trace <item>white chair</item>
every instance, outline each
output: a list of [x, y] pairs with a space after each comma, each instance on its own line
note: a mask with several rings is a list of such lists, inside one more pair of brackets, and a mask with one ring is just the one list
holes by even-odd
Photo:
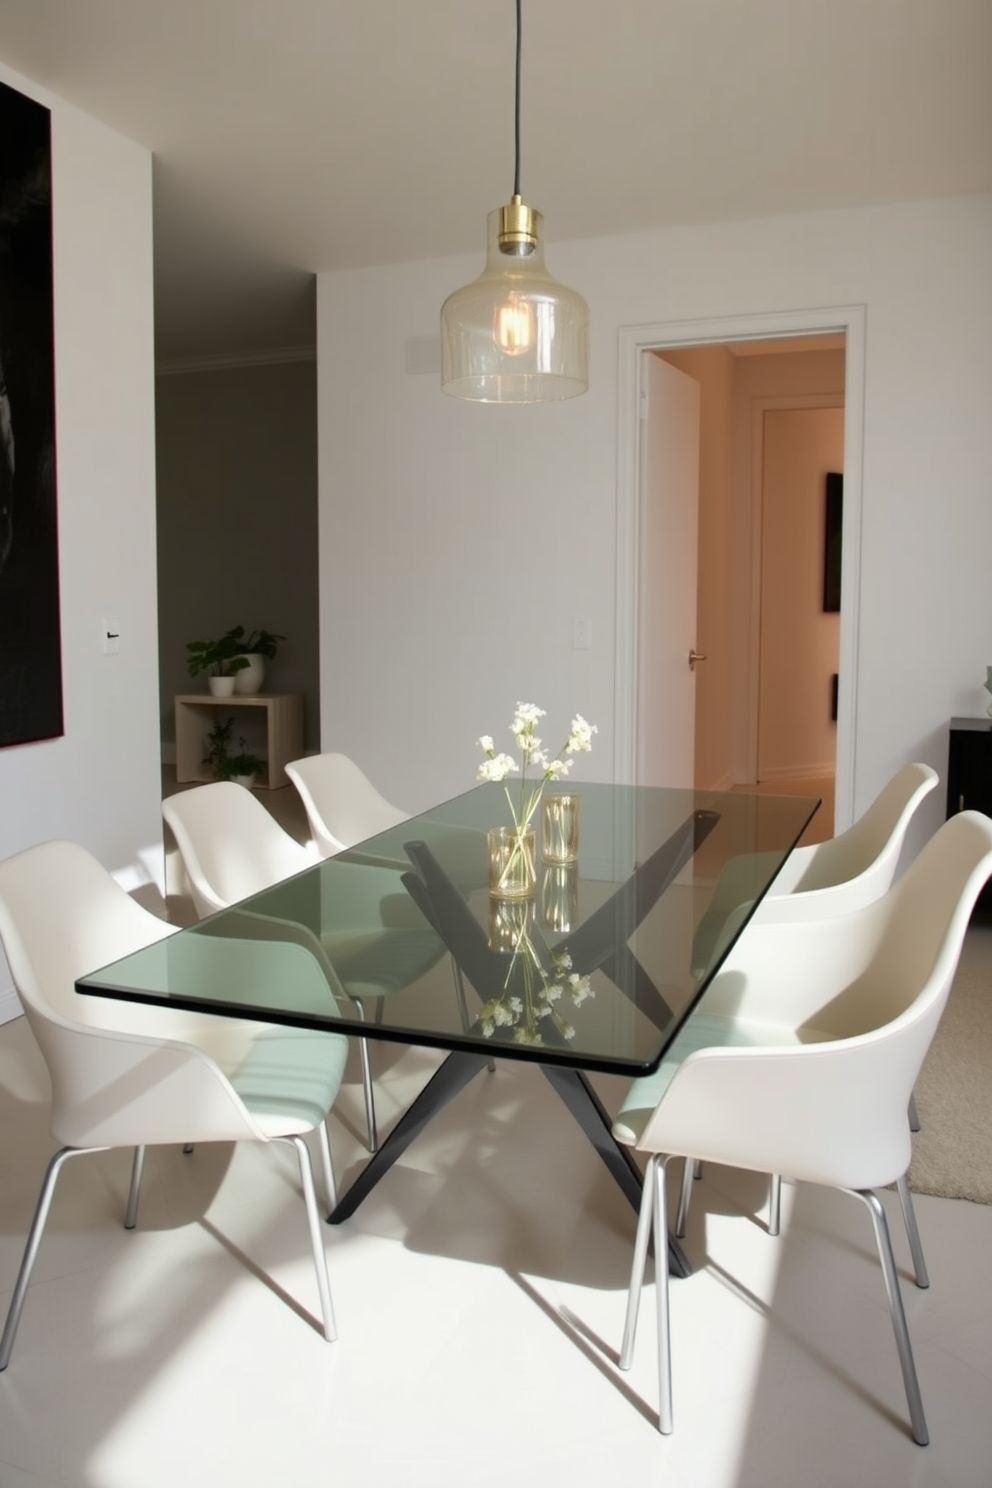
[[906, 1104], [947, 999], [972, 907], [992, 870], [992, 819], [968, 810], [945, 822], [887, 896], [837, 919], [749, 926], [656, 1073], [633, 1082], [613, 1127], [615, 1137], [648, 1156], [620, 1365], [630, 1367], [645, 1260], [653, 1228], [656, 1273], [661, 1431], [672, 1431], [665, 1165], [676, 1155], [843, 1188], [863, 1199], [872, 1214], [916, 1442], [926, 1444], [928, 1435], [885, 1216], [875, 1189], [895, 1182], [902, 1202], [918, 1285], [928, 1284], [906, 1178], [912, 1149]]
[[[290, 761], [284, 768], [302, 800], [316, 847], [323, 857], [334, 856], [409, 820], [409, 814], [385, 800], [354, 761], [342, 753], [330, 752]], [[466, 891], [486, 883], [486, 849], [483, 837], [475, 830], [442, 823], [428, 824], [418, 822], [418, 836], [426, 836], [429, 846], [442, 846], [448, 874]], [[470, 1027], [463, 974], [454, 957], [451, 964], [457, 1001], [464, 1028]], [[366, 860], [406, 871], [411, 867], [405, 856], [370, 857]], [[420, 901], [425, 913], [429, 913], [429, 901]], [[490, 1072], [496, 1067], [493, 1061], [489, 1061]]]
[[[887, 892], [894, 880], [909, 825], [924, 797], [937, 786], [939, 777], [930, 766], [919, 762], [901, 766], [854, 825], [830, 840], [793, 849], [755, 911], [751, 924], [791, 923], [843, 914], [869, 904]], [[767, 855], [757, 854], [734, 859], [725, 866], [694, 940], [694, 972], [702, 976], [715, 949], [737, 933], [741, 918], [751, 909], [755, 869]], [[684, 1234], [691, 1189], [692, 1170], [698, 1175], [698, 1162], [684, 1176], [675, 1234]], [[769, 1210], [769, 1232], [777, 1235], [780, 1222], [780, 1182], [777, 1174], [772, 1179]], [[912, 1095], [908, 1115], [914, 1131], [919, 1127]]]
[[299, 759], [286, 765], [286, 772], [301, 798], [317, 848], [323, 857], [332, 856], [409, 819], [409, 814], [392, 805], [379, 793], [356, 763], [344, 753], [329, 752]]
[[316, 1132], [330, 1206], [336, 1202], [325, 1120], [339, 1089], [347, 1055], [347, 1038], [81, 996], [75, 990], [75, 978], [160, 941], [163, 957], [183, 956], [183, 974], [191, 987], [211, 985], [236, 962], [236, 975], [247, 989], [285, 975], [288, 955], [296, 977], [312, 979], [315, 997], [334, 1003], [318, 963], [303, 946], [263, 947], [197, 937], [172, 941], [174, 929], [135, 903], [86, 850], [68, 841], [49, 841], [0, 862], [0, 936], [19, 997], [48, 1068], [52, 1090], [51, 1131], [61, 1147], [49, 1163], [0, 1342], [0, 1371], [8, 1364], [32, 1272], [59, 1174], [66, 1161], [84, 1153], [119, 1147], [135, 1148], [125, 1227], [134, 1228], [146, 1144], [249, 1140], [288, 1142], [296, 1149], [326, 1339], [334, 1340], [336, 1331], [310, 1159], [303, 1133]]
[[[309, 850], [290, 836], [248, 789], [233, 782], [217, 782], [178, 793], [162, 801], [162, 813], [176, 840], [198, 914], [204, 918], [303, 872], [315, 862]], [[387, 995], [417, 979], [439, 961], [446, 950], [401, 884], [400, 868], [360, 865], [348, 882], [349, 900], [346, 932], [339, 937], [328, 931], [322, 938], [328, 982], [365, 1016], [365, 1002]], [[378, 1146], [374, 1096], [367, 1041], [359, 1039], [369, 1150], [374, 1153]], [[390, 954], [376, 960], [375, 947], [389, 940]], [[403, 948], [401, 981], [396, 978], [400, 940]]]
[[[910, 763], [900, 768], [857, 821], [845, 831], [824, 842], [798, 847], [790, 853], [755, 911], [752, 923], [787, 923], [842, 914], [866, 905], [887, 892], [894, 879], [908, 827], [923, 798], [938, 785], [938, 773], [924, 763]], [[702, 975], [717, 942], [737, 929], [736, 912], [749, 910], [754, 894], [755, 873], [771, 855], [758, 853], [732, 859], [722, 870], [708, 908], [697, 931], [694, 948], [694, 968]]]

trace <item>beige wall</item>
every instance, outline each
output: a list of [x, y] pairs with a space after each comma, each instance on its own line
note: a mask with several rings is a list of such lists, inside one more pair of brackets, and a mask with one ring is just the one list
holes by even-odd
[[[205, 678], [189, 679], [185, 669], [186, 641], [215, 637], [237, 624], [286, 635], [275, 660], [266, 664], [265, 691], [301, 691], [305, 694], [307, 747], [318, 749], [320, 732], [318, 625], [316, 368], [312, 360], [162, 375], [156, 378], [160, 699], [163, 754], [172, 759], [175, 735], [173, 698], [177, 692], [206, 690]], [[263, 754], [261, 736], [248, 744]]]
[[734, 782], [733, 752], [735, 691], [733, 687], [735, 610], [734, 564], [741, 556], [734, 538], [735, 359], [723, 345], [665, 349], [659, 356], [700, 383], [700, 453], [699, 536], [697, 587], [697, 648], [707, 659], [696, 668], [695, 781], [700, 786], [713, 789]]
[[[827, 398], [843, 403], [845, 353], [841, 350], [734, 354], [723, 344], [667, 348], [657, 354], [700, 382], [700, 477], [697, 647], [708, 659], [697, 668], [696, 721], [696, 782], [710, 789], [758, 779], [757, 732], [761, 725], [761, 655], [749, 656], [751, 646], [760, 647], [759, 621], [762, 577], [776, 587], [786, 583], [797, 557], [773, 538], [755, 587], [740, 582], [752, 565], [752, 553], [746, 539], [752, 510], [761, 503], [761, 432], [766, 407]], [[819, 723], [822, 701], [812, 701], [818, 685], [810, 685], [809, 717], [802, 690], [790, 689], [780, 706], [773, 691], [764, 698], [787, 731], [781, 739], [776, 731], [777, 773], [800, 775], [834, 765], [836, 726], [827, 722], [828, 738], [822, 738]], [[816, 567], [823, 534], [811, 527], [802, 562]], [[834, 660], [828, 671], [836, 671], [837, 617], [826, 618], [833, 638]], [[829, 468], [842, 469], [843, 425], [840, 421], [841, 461]], [[796, 666], [805, 665], [797, 648]], [[795, 728], [785, 725], [791, 712]]]

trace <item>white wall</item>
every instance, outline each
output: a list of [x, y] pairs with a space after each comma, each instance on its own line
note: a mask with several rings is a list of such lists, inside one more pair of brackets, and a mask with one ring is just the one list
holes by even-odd
[[[472, 784], [476, 734], [500, 733], [518, 696], [549, 708], [555, 733], [575, 708], [601, 726], [586, 776], [613, 776], [618, 329], [622, 326], [864, 304], [866, 328], [859, 648], [853, 710], [854, 808], [859, 813], [900, 762], [917, 757], [946, 770], [947, 720], [983, 708], [985, 666], [992, 658], [992, 592], [985, 561], [992, 548], [992, 336], [992, 196], [983, 196], [698, 227], [550, 246], [550, 267], [590, 301], [593, 381], [588, 395], [561, 406], [510, 408], [463, 405], [441, 396], [435, 376], [404, 373], [404, 339], [434, 333], [443, 296], [480, 270], [479, 255], [322, 275], [318, 284], [323, 746], [355, 753], [385, 792], [412, 809]], [[578, 614], [592, 619], [593, 649], [571, 650], [571, 621]], [[940, 791], [922, 820], [930, 830], [944, 813]]]
[[[0, 65], [0, 79], [52, 109], [57, 470], [65, 733], [61, 739], [0, 749], [0, 857], [55, 835], [79, 840], [113, 870], [131, 870], [160, 881], [162, 868], [156, 624], [151, 197], [150, 154]], [[101, 627], [105, 615], [119, 621], [121, 640], [118, 656], [103, 656]], [[8, 969], [0, 957], [0, 1018], [16, 1010]]]

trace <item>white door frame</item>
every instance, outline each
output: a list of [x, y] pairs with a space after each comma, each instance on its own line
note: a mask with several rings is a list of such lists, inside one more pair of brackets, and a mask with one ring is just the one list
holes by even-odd
[[839, 687], [835, 832], [853, 822], [859, 618], [865, 363], [865, 305], [856, 305], [619, 327], [618, 336], [618, 414], [616, 524], [617, 531], [615, 699], [616, 780], [634, 782], [638, 731], [637, 659], [639, 488], [639, 373], [641, 353], [654, 349], [836, 332], [845, 333], [844, 538], [841, 584]]

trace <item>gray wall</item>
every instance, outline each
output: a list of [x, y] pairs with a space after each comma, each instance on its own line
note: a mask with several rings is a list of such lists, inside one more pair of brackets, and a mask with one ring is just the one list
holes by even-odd
[[163, 756], [171, 760], [175, 734], [173, 698], [177, 692], [206, 690], [205, 678], [189, 679], [185, 669], [186, 641], [215, 637], [237, 624], [284, 634], [287, 638], [266, 670], [265, 691], [301, 691], [305, 694], [307, 748], [319, 748], [320, 723], [318, 622], [316, 362], [290, 362], [161, 375], [156, 379], [159, 648]]

